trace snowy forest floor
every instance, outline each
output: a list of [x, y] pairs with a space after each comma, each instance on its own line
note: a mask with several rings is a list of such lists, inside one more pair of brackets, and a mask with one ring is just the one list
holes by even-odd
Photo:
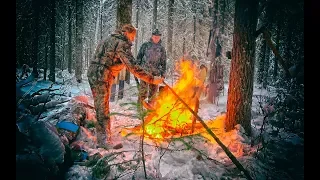
[[[273, 130], [272, 125], [267, 125], [263, 134], [264, 138], [270, 143], [261, 150], [257, 151], [262, 145], [255, 140], [259, 137], [264, 117], [260, 110], [258, 96], [274, 96], [268, 91], [260, 89], [258, 85], [255, 85], [252, 106], [252, 137], [246, 136], [242, 127], [238, 125], [236, 129], [230, 132], [223, 132], [221, 129], [214, 132], [240, 162], [250, 173], [253, 179], [304, 179], [303, 168], [304, 140], [296, 135], [286, 132], [281, 131], [275, 136], [270, 135]], [[145, 138], [144, 146], [145, 162], [146, 172], [148, 179], [160, 179], [164, 180], [175, 179], [191, 180], [196, 179], [246, 179], [244, 175], [239, 171], [219, 145], [205, 132], [204, 133], [178, 138], [174, 138], [166, 142], [159, 144]], [[83, 149], [91, 155], [98, 152], [105, 157], [106, 163], [104, 168], [108, 171], [101, 179], [144, 179], [144, 173], [141, 155], [140, 136], [133, 136], [123, 137], [121, 133], [125, 127], [132, 127], [140, 124], [141, 120], [129, 116], [137, 113], [136, 109], [123, 106], [123, 103], [137, 102], [137, 90], [135, 82], [131, 74], [131, 81], [129, 85], [125, 84], [124, 98], [110, 103], [110, 111], [119, 113], [124, 115], [114, 115], [112, 118], [112, 144], [115, 145], [120, 143], [124, 146], [119, 149], [111, 149], [107, 150], [100, 148], [94, 148], [95, 138], [95, 131], [86, 129], [81, 127], [82, 136], [86, 138], [82, 145]], [[64, 94], [70, 99], [79, 96], [88, 96], [89, 103], [93, 107], [93, 99], [86, 76], [84, 74], [82, 83], [77, 83], [73, 74], [71, 75], [65, 71], [57, 73], [57, 82], [52, 86], [57, 94]], [[228, 84], [225, 84], [224, 94], [219, 97], [218, 105], [209, 103], [202, 97], [198, 114], [203, 119], [205, 123], [211, 123], [222, 124], [226, 110]], [[93, 167], [84, 166], [76, 162], [69, 170], [66, 175], [66, 179], [97, 179], [93, 171]], [[54, 125], [63, 119], [65, 109], [73, 105], [70, 101], [61, 104], [41, 114], [40, 121], [49, 121]], [[43, 88], [48, 88], [53, 84], [49, 81], [40, 80], [35, 84], [30, 83], [22, 88], [23, 92], [33, 93]], [[87, 113], [86, 117], [94, 120], [94, 112], [91, 108]], [[166, 82], [172, 86], [172, 80], [167, 78]]]

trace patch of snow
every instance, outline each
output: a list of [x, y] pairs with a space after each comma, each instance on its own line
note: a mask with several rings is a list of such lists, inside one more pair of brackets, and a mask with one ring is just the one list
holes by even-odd
[[[145, 139], [144, 150], [146, 162], [147, 174], [157, 179], [181, 179], [185, 180], [202, 179], [220, 179], [227, 176], [230, 171], [236, 169], [227, 155], [212, 137], [206, 131], [197, 136], [181, 138], [188, 143], [192, 148], [188, 147], [180, 141], [174, 140], [169, 143], [157, 144]], [[128, 115], [134, 115], [138, 113], [134, 106], [124, 106], [123, 103], [136, 103], [138, 93], [135, 80], [132, 78], [129, 85], [125, 83], [125, 91], [123, 99], [118, 99], [116, 94], [116, 100], [110, 103], [110, 112], [116, 112], [124, 115], [115, 115], [111, 117], [112, 131], [112, 138], [113, 144], [123, 143], [123, 148], [117, 150], [113, 149], [100, 149], [93, 148], [94, 138], [85, 149], [91, 156], [99, 151], [101, 155], [110, 155], [119, 154], [116, 158], [108, 160], [108, 164], [114, 164], [121, 163], [135, 159], [141, 158], [140, 136], [134, 135], [127, 137], [121, 137], [121, 131], [127, 127], [133, 127], [140, 124], [141, 120]], [[256, 151], [256, 146], [251, 147], [250, 140], [244, 133], [244, 129], [238, 124], [235, 129], [227, 133], [220, 131], [213, 131], [218, 137], [224, 145], [228, 147], [233, 154], [250, 172], [254, 172], [254, 179], [267, 179], [268, 166], [252, 157], [252, 153]], [[57, 81], [60, 84], [56, 84], [52, 87], [59, 89], [56, 93], [63, 93], [70, 97], [80, 96], [83, 95], [88, 97], [89, 104], [94, 105], [89, 84], [86, 75], [81, 83], [76, 82], [73, 74], [62, 71]], [[218, 119], [226, 111], [228, 86], [226, 83], [224, 94], [219, 97], [218, 105], [209, 103], [204, 99], [200, 100], [199, 116], [208, 124], [213, 120], [219, 125], [218, 121], [223, 121], [223, 118]], [[67, 179], [92, 179], [90, 168], [78, 165], [74, 165], [70, 169], [67, 175]], [[257, 114], [252, 121], [252, 137], [258, 137], [262, 123], [263, 117]], [[52, 84], [48, 81], [38, 81], [32, 92], [34, 92], [42, 88], [47, 88]], [[286, 140], [293, 144], [303, 144], [303, 140], [295, 135], [292, 136]], [[253, 94], [270, 96], [267, 91], [260, 89], [255, 84]], [[140, 166], [135, 172], [130, 173], [143, 180], [144, 174], [141, 163]], [[61, 113], [64, 108], [60, 108], [46, 113], [47, 117], [54, 118], [54, 113]], [[258, 107], [257, 99], [253, 96], [252, 110], [254, 111]], [[111, 168], [110, 177], [120, 173], [116, 168]], [[23, 87], [23, 91], [27, 92], [31, 85]], [[81, 130], [82, 135], [86, 135], [89, 133]], [[133, 166], [134, 162], [130, 165], [123, 165], [128, 168]], [[168, 84], [171, 85], [171, 79], [167, 79]], [[90, 117], [94, 116], [94, 112], [90, 112]], [[123, 179], [127, 178], [132, 176], [128, 175], [123, 177]], [[63, 105], [70, 106], [70, 102]], [[243, 179], [239, 177], [235, 178], [231, 179]]]

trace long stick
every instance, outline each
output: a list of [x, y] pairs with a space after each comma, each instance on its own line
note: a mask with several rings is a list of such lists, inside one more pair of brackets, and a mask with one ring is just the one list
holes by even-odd
[[141, 138], [141, 151], [142, 157], [143, 167], [144, 171], [145, 179], [147, 179], [147, 176], [145, 162], [144, 147], [144, 143], [145, 129], [145, 125], [144, 116], [142, 119], [143, 130], [143, 134]]
[[169, 85], [164, 82], [163, 83], [167, 88], [171, 90], [174, 95], [185, 105], [188, 109], [200, 122], [207, 131], [215, 140], [219, 145], [225, 152], [227, 155], [240, 171], [242, 171], [247, 178], [247, 179], [252, 180], [253, 180], [250, 175], [249, 173], [241, 164], [236, 158], [228, 149], [219, 139], [211, 130], [197, 114], [181, 99]]

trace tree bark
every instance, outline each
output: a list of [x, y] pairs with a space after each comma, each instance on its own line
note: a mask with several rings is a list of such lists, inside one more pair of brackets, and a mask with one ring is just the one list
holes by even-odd
[[82, 66], [83, 60], [83, 45], [82, 41], [83, 27], [83, 0], [76, 0], [76, 63], [75, 76], [78, 83], [81, 83], [82, 81], [82, 72], [83, 64]]
[[227, 110], [225, 124], [226, 132], [234, 129], [235, 125], [240, 124], [245, 130], [248, 135], [251, 135], [251, 112], [253, 88], [254, 67], [255, 57], [255, 45], [256, 37], [255, 37], [257, 22], [257, 15], [258, 1], [252, 0], [236, 0], [235, 7], [234, 30], [233, 41], [232, 58], [229, 82], [228, 96], [227, 103]]
[[55, 31], [56, 13], [56, 9], [55, 0], [51, 0], [51, 11], [52, 9], [51, 16], [51, 24], [50, 41], [50, 69], [49, 80], [53, 82], [55, 82], [55, 69], [56, 65], [55, 56]]

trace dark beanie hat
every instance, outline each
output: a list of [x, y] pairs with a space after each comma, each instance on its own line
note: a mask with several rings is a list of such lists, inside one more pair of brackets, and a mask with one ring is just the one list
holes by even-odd
[[157, 29], [156, 29], [152, 32], [152, 36], [153, 35], [161, 36], [161, 34], [159, 30]]

